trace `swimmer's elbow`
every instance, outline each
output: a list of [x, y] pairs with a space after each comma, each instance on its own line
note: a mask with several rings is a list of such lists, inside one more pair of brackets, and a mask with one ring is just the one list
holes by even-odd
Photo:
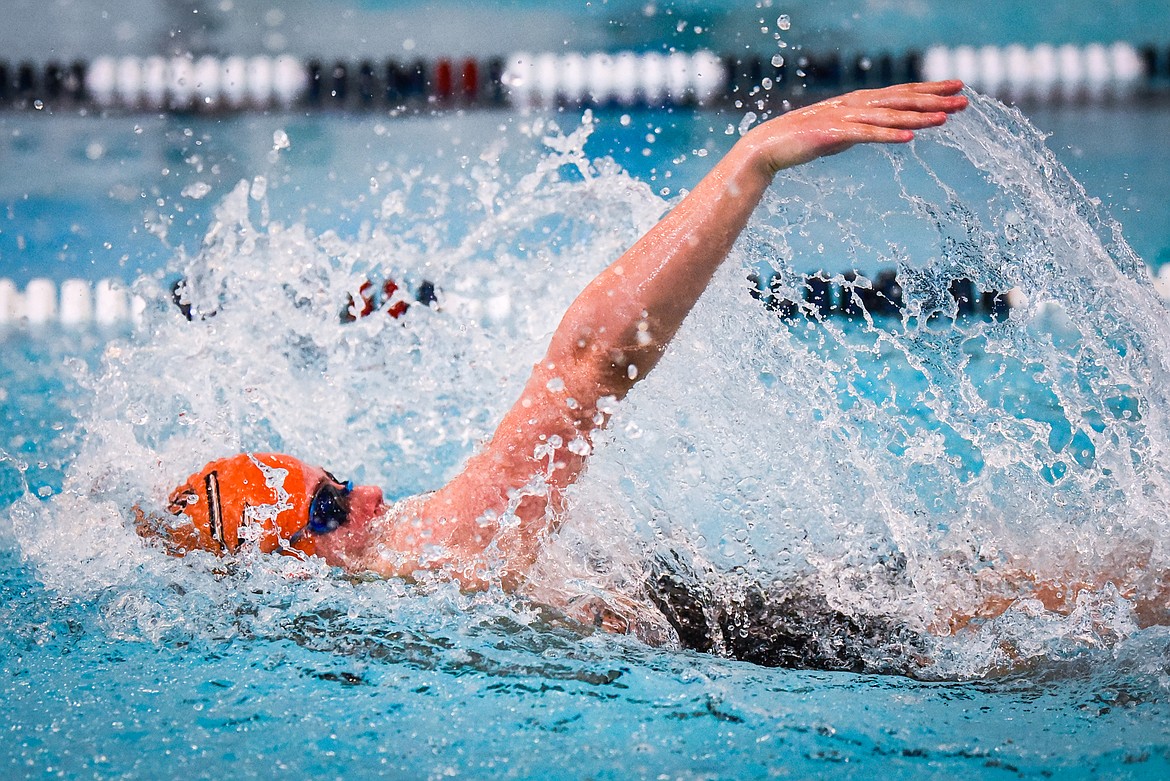
[[615, 338], [601, 329], [586, 326], [579, 329], [558, 350], [555, 344], [550, 349], [548, 364], [554, 366], [567, 384], [577, 384], [578, 400], [583, 401], [609, 396], [620, 399], [657, 364], [665, 348], [651, 339], [639, 338], [646, 333], [645, 329], [635, 331], [633, 336], [618, 333]]

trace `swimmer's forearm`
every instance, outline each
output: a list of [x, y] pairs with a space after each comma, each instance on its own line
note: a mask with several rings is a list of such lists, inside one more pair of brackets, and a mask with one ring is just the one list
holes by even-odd
[[651, 230], [603, 272], [581, 294], [565, 316], [549, 349], [550, 361], [584, 362], [596, 369], [583, 381], [595, 383], [597, 396], [623, 397], [630, 387], [653, 368], [736, 241], [774, 176], [756, 147], [740, 141], [693, 190]]
[[653, 368], [751, 217], [776, 172], [842, 151], [858, 143], [902, 143], [912, 139], [914, 130], [943, 124], [947, 114], [965, 108], [966, 99], [956, 94], [962, 86], [959, 81], [904, 85], [880, 90], [854, 92], [774, 119], [748, 132], [680, 204], [586, 288], [567, 313], [549, 349], [550, 362], [585, 364], [593, 369], [582, 377], [586, 385], [592, 382], [598, 396], [622, 396]]

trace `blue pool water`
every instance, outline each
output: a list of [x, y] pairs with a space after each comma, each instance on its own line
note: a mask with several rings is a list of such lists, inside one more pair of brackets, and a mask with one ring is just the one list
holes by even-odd
[[[167, 160], [149, 195], [178, 217], [146, 238], [119, 221], [142, 206], [126, 197], [72, 236], [110, 236], [109, 257], [154, 245], [124, 262], [93, 252], [103, 272], [145, 273], [137, 288], [155, 304], [140, 332], [10, 331], [4, 335], [3, 588], [3, 760], [9, 775], [85, 777], [220, 776], [616, 778], [887, 777], [1163, 778], [1170, 763], [1166, 665], [1170, 631], [1134, 628], [1123, 603], [1103, 592], [1068, 619], [1019, 611], [986, 630], [938, 646], [927, 679], [778, 670], [585, 633], [525, 598], [355, 581], [283, 560], [168, 560], [132, 535], [128, 507], [161, 499], [174, 475], [237, 447], [286, 447], [401, 495], [432, 486], [468, 454], [510, 398], [557, 312], [593, 272], [655, 218], [670, 196], [729, 142], [714, 117], [602, 116], [585, 149], [591, 159], [613, 153], [636, 177], [598, 162], [582, 176], [572, 144], [555, 160], [540, 139], [557, 132], [528, 120], [484, 115], [383, 125], [374, 119], [240, 119], [183, 132], [181, 124], [78, 126], [131, 141], [95, 180], [112, 189]], [[577, 495], [578, 510], [543, 569], [546, 577], [597, 577], [595, 540], [606, 540], [611, 572], [635, 565], [643, 540], [662, 533], [714, 561], [781, 575], [810, 561], [884, 591], [863, 574], [890, 544], [917, 560], [923, 585], [888, 594], [909, 617], [947, 576], [964, 588], [941, 554], [961, 541], [1053, 556], [1107, 557], [1127, 540], [1161, 561], [1158, 469], [1125, 470], [1125, 436], [1148, 458], [1166, 440], [1157, 390], [1133, 386], [1138, 376], [1164, 376], [1156, 355], [1140, 357], [1138, 343], [1158, 344], [1160, 305], [1138, 284], [1123, 245], [1102, 253], [1089, 236], [1111, 237], [1106, 222], [1061, 248], [1057, 239], [1088, 202], [1033, 202], [1034, 245], [1052, 245], [1052, 256], [940, 257], [937, 239], [962, 229], [961, 210], [923, 220], [890, 183], [945, 204], [932, 171], [967, 209], [994, 223], [1026, 205], [987, 180], [1035, 167], [1026, 143], [996, 169], [959, 135], [951, 141], [991, 168], [986, 176], [942, 144], [921, 142], [912, 154], [859, 150], [785, 179], [644, 394], [632, 396]], [[870, 264], [902, 251], [884, 244], [895, 229], [909, 269], [954, 262], [987, 281], [1022, 283], [1082, 318], [1071, 331], [1044, 308], [1023, 310], [1005, 325], [974, 319], [957, 328], [967, 360], [948, 365], [947, 328], [832, 323], [786, 326], [746, 295], [742, 267], [769, 264], [784, 273]], [[397, 324], [336, 324], [336, 302], [358, 274], [376, 271], [432, 279], [469, 302], [507, 296], [513, 315], [498, 322], [465, 308]], [[179, 272], [228, 289], [212, 322], [188, 324], [165, 302], [164, 285]], [[977, 381], [983, 401], [954, 416], [947, 374], [957, 365]], [[431, 160], [409, 156], [436, 128], [458, 140]], [[1123, 220], [1131, 218], [1124, 181], [1103, 179]], [[274, 130], [286, 129], [292, 148], [269, 162]], [[965, 414], [998, 432], [988, 442], [962, 427]], [[683, 381], [698, 368], [726, 376], [700, 385]], [[646, 159], [648, 124], [666, 126]], [[325, 297], [298, 308], [285, 290]], [[1153, 230], [1133, 243], [1156, 248], [1166, 237]], [[1129, 405], [1142, 412], [1137, 423], [1109, 412]], [[1133, 325], [1110, 330], [1114, 307]], [[1100, 292], [1084, 281], [1107, 270]], [[451, 370], [472, 353], [475, 371]], [[944, 359], [923, 369], [923, 349]], [[840, 599], [868, 598], [846, 586]]]
[[[586, 142], [551, 141], [580, 130], [581, 116], [303, 117], [184, 118], [0, 116], [0, 277], [122, 277], [151, 302], [142, 329], [11, 328], [0, 333], [0, 731], [0, 775], [25, 778], [319, 777], [324, 778], [1165, 778], [1170, 768], [1170, 629], [1136, 629], [1127, 601], [1103, 588], [1064, 618], [1025, 604], [982, 629], [935, 643], [922, 678], [778, 670], [582, 631], [532, 597], [357, 581], [289, 560], [247, 556], [230, 564], [199, 556], [170, 560], [132, 534], [132, 505], [158, 506], [173, 481], [209, 458], [246, 447], [285, 448], [399, 496], [434, 487], [488, 434], [570, 298], [733, 143], [727, 114], [601, 113]], [[719, 566], [779, 579], [812, 567], [833, 583], [837, 603], [919, 622], [932, 604], [963, 605], [980, 565], [1025, 557], [1039, 566], [1098, 568], [1141, 557], [1150, 571], [1170, 571], [1166, 529], [1169, 370], [1165, 309], [1142, 280], [1142, 267], [1170, 260], [1164, 197], [1170, 161], [1154, 144], [1170, 130], [1165, 104], [1031, 109], [1027, 113], [1088, 194], [1078, 193], [1014, 119], [991, 106], [906, 151], [858, 150], [782, 178], [668, 357], [619, 413], [573, 498], [574, 510], [537, 572], [547, 594], [561, 587], [619, 591], [660, 538]], [[746, 271], [772, 269], [788, 282], [811, 270], [897, 265], [915, 281], [910, 300], [938, 304], [932, 281], [960, 272], [990, 287], [1022, 286], [1029, 300], [1008, 319], [782, 322], [747, 295]], [[444, 310], [339, 325], [337, 305], [365, 275], [437, 281], [449, 301]], [[188, 324], [165, 300], [168, 284], [182, 273], [221, 308], [213, 320]], [[859, 40], [866, 13], [890, 36], [906, 33], [887, 4], [828, 4], [826, 14]], [[1007, 13], [964, 22], [998, 43], [1017, 30]], [[930, 8], [910, 9], [940, 39], [953, 34]], [[1086, 41], [1099, 25], [1083, 14], [1071, 36]], [[903, 580], [887, 578], [890, 557], [902, 560]]]

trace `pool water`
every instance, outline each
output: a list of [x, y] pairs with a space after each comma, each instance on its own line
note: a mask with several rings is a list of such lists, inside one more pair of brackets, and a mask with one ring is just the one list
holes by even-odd
[[[0, 118], [3, 276], [121, 276], [152, 303], [140, 330], [8, 329], [0, 372], [0, 571], [4, 624], [0, 765], [10, 777], [257, 777], [556, 778], [971, 777], [1164, 778], [1170, 765], [1169, 630], [1136, 627], [1129, 603], [1107, 588], [1087, 596], [1068, 618], [1024, 605], [981, 630], [938, 641], [919, 679], [770, 669], [587, 631], [529, 597], [346, 579], [315, 565], [268, 557], [168, 559], [132, 534], [132, 506], [159, 506], [174, 481], [210, 458], [244, 448], [287, 449], [400, 496], [432, 488], [459, 467], [510, 403], [564, 307], [587, 280], [632, 241], [735, 140], [723, 114], [602, 111], [590, 118], [476, 114], [435, 117]], [[658, 371], [622, 407], [573, 499], [574, 509], [537, 573], [547, 590], [622, 591], [663, 538], [718, 567], [776, 579], [815, 568], [840, 604], [922, 623], [934, 604], [970, 600], [973, 567], [1026, 555], [1039, 566], [1102, 567], [1129, 556], [1165, 568], [1166, 314], [1143, 277], [1170, 254], [1163, 202], [1168, 158], [1149, 147], [1170, 125], [1165, 105], [1032, 110], [1056, 155], [1088, 189], [1081, 194], [1018, 119], [984, 103], [954, 131], [897, 151], [857, 150], [783, 178]], [[802, 273], [899, 266], [918, 308], [904, 320], [779, 320], [749, 296], [747, 272], [771, 271], [792, 287]], [[438, 283], [444, 307], [342, 325], [336, 311], [363, 278]], [[962, 274], [991, 289], [1023, 288], [1027, 303], [1005, 321], [955, 318], [938, 286]], [[187, 323], [168, 302], [169, 283], [184, 275], [215, 318]], [[902, 561], [898, 579], [882, 576], [890, 559]]]

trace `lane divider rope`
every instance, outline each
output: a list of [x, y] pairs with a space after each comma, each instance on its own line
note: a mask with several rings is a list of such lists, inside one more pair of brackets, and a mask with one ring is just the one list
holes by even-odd
[[80, 279], [67, 279], [58, 284], [49, 278], [35, 278], [30, 280], [22, 292], [12, 279], [0, 278], [0, 325], [33, 325], [60, 324], [70, 326], [82, 326], [93, 324], [108, 326], [139, 322], [146, 307], [144, 299], [131, 293], [122, 281], [110, 279], [99, 280], [95, 283]]
[[720, 56], [712, 52], [517, 53], [508, 57], [395, 60], [300, 60], [292, 56], [104, 57], [69, 63], [24, 61], [14, 65], [0, 58], [0, 110], [71, 109], [122, 112], [229, 112], [267, 110], [344, 110], [411, 111], [474, 107], [621, 106], [703, 106], [731, 103], [739, 107], [779, 100], [797, 102], [852, 88], [881, 86], [903, 81], [961, 78], [976, 90], [1014, 101], [1052, 102], [1126, 100], [1170, 92], [1170, 46], [1117, 44], [931, 47], [924, 52], [861, 54], [787, 52], [784, 56], [736, 55]]
[[[57, 324], [73, 327], [139, 325], [147, 306], [145, 299], [130, 292], [125, 282], [104, 278], [94, 283], [80, 279], [65, 279], [59, 284], [48, 278], [31, 278], [22, 292], [12, 279], [0, 278], [0, 328]], [[896, 271], [887, 268], [870, 277], [852, 270], [836, 276], [824, 271], [801, 275], [789, 294], [779, 275], [762, 278], [753, 273], [749, 278], [751, 296], [788, 321], [800, 317], [822, 318], [834, 316], [901, 316], [906, 307]], [[1018, 288], [1002, 291], [980, 289], [969, 279], [951, 279], [947, 289], [957, 315], [1004, 317], [1010, 309], [1027, 306], [1027, 298]], [[433, 304], [475, 319], [486, 317], [497, 322], [509, 318], [512, 305], [507, 296], [481, 301], [446, 294], [437, 297], [433, 283], [425, 282], [415, 300], [428, 306]], [[1163, 299], [1170, 300], [1170, 263], [1150, 275], [1155, 290]], [[177, 311], [193, 319], [179, 304]]]

